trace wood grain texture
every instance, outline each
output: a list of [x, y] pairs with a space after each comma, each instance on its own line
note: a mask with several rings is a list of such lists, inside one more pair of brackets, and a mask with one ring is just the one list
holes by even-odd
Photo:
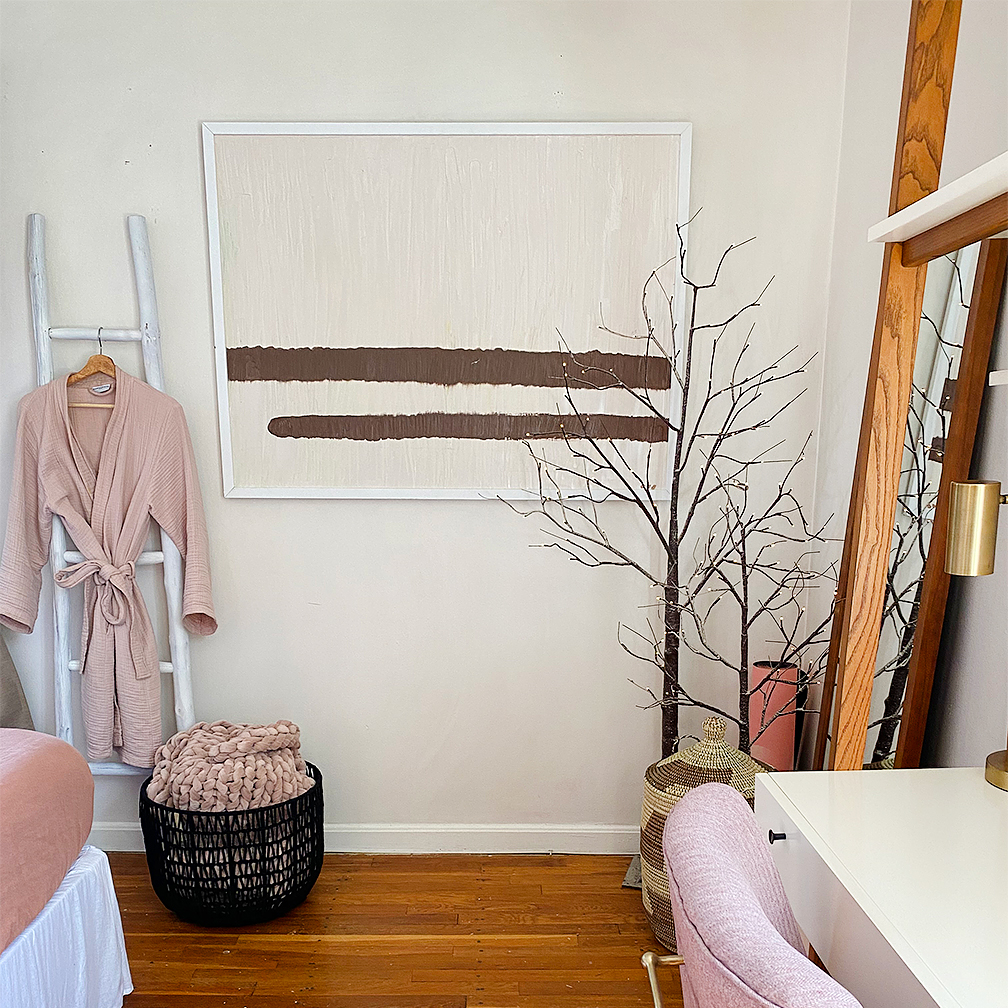
[[[660, 950], [648, 927], [638, 891], [619, 888], [629, 859], [609, 856], [465, 855], [406, 856], [326, 855], [323, 873], [305, 903], [278, 920], [242, 929], [209, 929], [183, 923], [163, 907], [152, 891], [143, 854], [110, 853], [135, 990], [125, 1001], [126, 1008], [224, 1008], [229, 1005], [254, 1008], [502, 1008], [564, 1008], [612, 1008], [652, 1004], [641, 956], [646, 949]], [[666, 1006], [682, 1006], [677, 970], [665, 970], [662, 977]]]
[[887, 246], [888, 269], [885, 273], [885, 301], [877, 324], [875, 340], [879, 350], [871, 391], [871, 429], [859, 497], [855, 506], [851, 552], [852, 561], [838, 655], [839, 691], [830, 757], [831, 770], [858, 769], [862, 767], [881, 623], [884, 591], [904, 444], [904, 432], [911, 388], [926, 274], [925, 267], [907, 269], [899, 263], [900, 250], [898, 244]]
[[967, 246], [1008, 229], [1008, 193], [1004, 193], [902, 243], [902, 265], [907, 266], [919, 265], [937, 257]]
[[962, 0], [913, 0], [907, 54], [890, 207], [890, 216], [934, 191], [938, 188], [952, 82]]
[[[900, 246], [889, 244], [886, 249], [845, 544], [847, 564], [838, 587], [839, 606], [826, 683], [834, 679], [836, 695], [830, 763], [831, 769], [856, 769], [862, 766], [902, 451], [927, 266], [903, 267]], [[890, 205], [890, 215], [938, 188], [961, 5], [960, 0], [916, 0], [912, 5]], [[824, 723], [817, 741], [817, 754], [825, 750]]]
[[918, 767], [920, 761], [950, 581], [944, 565], [948, 525], [948, 508], [951, 482], [968, 480], [981, 404], [985, 390], [992, 341], [1003, 290], [1008, 259], [1008, 239], [996, 239], [982, 242], [978, 260], [948, 433], [923, 585], [918, 619], [909, 669], [895, 760], [895, 767]]

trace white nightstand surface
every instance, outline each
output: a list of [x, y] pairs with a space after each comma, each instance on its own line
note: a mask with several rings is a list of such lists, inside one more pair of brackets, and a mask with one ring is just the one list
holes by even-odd
[[[757, 813], [762, 825], [780, 811], [787, 816], [930, 996], [941, 1008], [1004, 1008], [1008, 1003], [1008, 794], [985, 782], [982, 769], [942, 769], [757, 774]], [[780, 841], [772, 848], [793, 903], [802, 903], [802, 879], [787, 867], [789, 841]], [[816, 907], [802, 909], [825, 943], [833, 937]], [[800, 844], [792, 849], [800, 861], [801, 838], [789, 837]], [[799, 924], [808, 932], [796, 906]]]

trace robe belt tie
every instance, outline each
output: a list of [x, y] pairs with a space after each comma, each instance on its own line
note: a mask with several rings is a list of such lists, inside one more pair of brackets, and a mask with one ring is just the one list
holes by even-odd
[[106, 622], [113, 627], [124, 624], [129, 607], [135, 570], [134, 561], [128, 561], [120, 566], [88, 559], [62, 569], [54, 574], [54, 580], [60, 587], [71, 588], [82, 582], [87, 576], [92, 576], [97, 587], [98, 597], [98, 606]]

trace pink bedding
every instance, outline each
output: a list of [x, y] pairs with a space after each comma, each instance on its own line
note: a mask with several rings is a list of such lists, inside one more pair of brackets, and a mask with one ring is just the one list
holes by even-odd
[[92, 825], [94, 783], [86, 760], [70, 745], [44, 733], [12, 728], [0, 730], [0, 950], [4, 949], [42, 910], [83, 848]]

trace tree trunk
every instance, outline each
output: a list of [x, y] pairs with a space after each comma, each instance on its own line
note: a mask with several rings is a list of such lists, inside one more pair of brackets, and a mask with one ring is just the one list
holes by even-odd
[[679, 733], [679, 637], [681, 626], [681, 614], [678, 607], [677, 564], [670, 556], [668, 567], [669, 575], [664, 594], [665, 630], [663, 664], [661, 741], [663, 759], [677, 750]]
[[662, 759], [677, 751], [679, 735], [679, 647], [681, 627], [681, 611], [679, 607], [679, 548], [678, 499], [680, 475], [678, 469], [685, 418], [685, 410], [677, 437], [675, 453], [676, 466], [672, 481], [667, 543], [668, 549], [663, 605], [664, 629], [661, 740]]
[[738, 750], [749, 755], [751, 747], [749, 713], [748, 665], [746, 662], [739, 674], [739, 737]]
[[740, 643], [739, 700], [739, 737], [738, 750], [749, 755], [751, 746], [749, 708], [750, 689], [749, 684], [749, 644], [748, 577], [745, 535], [743, 531], [740, 543], [741, 596], [740, 617], [741, 632]]
[[883, 717], [872, 758], [873, 763], [888, 757], [892, 751], [897, 726], [900, 720], [897, 715], [902, 703], [908, 678], [910, 654], [918, 618], [923, 582], [923, 575], [918, 582], [909, 618], [900, 641], [900, 653], [906, 654], [907, 660], [894, 670], [888, 694], [884, 704]]
[[679, 663], [681, 620], [681, 611], [679, 605], [679, 558], [680, 534], [678, 505], [682, 477], [683, 457], [690, 393], [693, 343], [695, 335], [696, 301], [694, 292], [684, 350], [684, 367], [678, 425], [675, 430], [667, 542], [668, 553], [664, 594], [664, 629], [661, 742], [663, 759], [677, 750], [679, 742]]

